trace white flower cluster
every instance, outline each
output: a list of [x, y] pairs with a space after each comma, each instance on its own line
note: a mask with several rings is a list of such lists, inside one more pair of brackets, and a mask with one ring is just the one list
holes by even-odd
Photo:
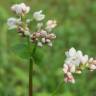
[[[53, 33], [52, 32], [53, 28], [55, 28], [57, 24], [55, 20], [48, 20], [45, 24], [43, 21], [45, 18], [45, 16], [42, 12], [42, 10], [34, 12], [33, 14], [33, 18], [32, 19], [28, 19], [26, 18], [26, 14], [28, 14], [30, 10], [30, 7], [25, 5], [26, 4], [22, 3], [20, 4], [16, 4], [11, 7], [11, 10], [16, 13], [19, 17], [20, 18], [15, 18], [13, 17], [9, 18], [7, 23], [9, 27], [9, 29], [13, 29], [15, 28], [17, 29], [19, 34], [25, 37], [26, 36], [30, 38], [30, 42], [31, 40], [34, 44], [35, 43], [40, 47], [41, 47], [45, 44], [49, 45], [47, 46], [52, 46], [52, 42], [56, 37], [57, 36]], [[29, 25], [30, 27], [30, 24], [34, 23], [32, 22], [36, 22], [36, 28], [33, 28], [36, 30], [30, 30]], [[33, 23], [30, 23], [31, 22]]]
[[65, 82], [75, 83], [75, 80], [72, 74], [72, 73], [76, 73], [79, 74], [83, 72], [81, 71], [85, 69], [85, 68], [90, 70], [91, 71], [95, 70], [96, 68], [96, 60], [95, 60], [92, 58], [88, 58], [88, 55], [83, 55], [82, 51], [78, 50], [77, 52], [75, 48], [70, 48], [72, 49], [68, 49], [70, 50], [66, 52], [65, 51], [66, 59], [64, 63], [63, 70], [65, 78], [64, 79]]

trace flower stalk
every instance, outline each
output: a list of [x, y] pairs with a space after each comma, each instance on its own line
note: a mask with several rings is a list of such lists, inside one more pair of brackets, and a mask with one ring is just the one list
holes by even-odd
[[58, 91], [58, 89], [59, 91], [61, 87], [64, 83], [64, 81], [61, 81], [54, 92], [53, 92], [52, 96], [58, 96], [56, 94]]
[[[30, 39], [28, 38], [28, 49], [29, 49], [29, 96], [32, 96], [33, 84], [32, 84], [32, 78], [33, 76], [32, 75], [33, 75], [32, 73], [33, 73], [34, 56], [36, 51], [36, 47], [38, 46], [36, 44], [34, 45], [33, 50], [31, 49], [31, 42], [30, 42]], [[32, 51], [31, 51], [32, 50]]]
[[29, 96], [32, 96], [32, 87], [33, 83], [32, 85], [32, 79], [33, 67], [33, 59], [34, 58], [30, 57], [29, 64]]

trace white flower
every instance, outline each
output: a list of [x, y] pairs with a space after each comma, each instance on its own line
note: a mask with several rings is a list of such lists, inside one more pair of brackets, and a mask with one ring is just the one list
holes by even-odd
[[36, 12], [34, 12], [33, 17], [36, 21], [41, 21], [46, 17], [44, 16], [46, 15], [42, 14], [42, 10]]
[[11, 29], [17, 28], [17, 24], [18, 25], [22, 23], [20, 19], [17, 19], [13, 17], [12, 17], [8, 19], [7, 24], [10, 30]]
[[78, 65], [82, 63], [82, 64], [86, 64], [88, 61], [88, 55], [84, 55], [84, 57], [82, 51], [78, 50], [77, 52], [75, 48], [71, 48], [71, 49], [68, 50], [70, 51], [65, 52], [66, 57], [67, 55], [67, 60], [66, 58], [65, 63], [70, 64], [70, 63], [73, 64]]
[[70, 64], [68, 65], [73, 64], [75, 64], [73, 65], [79, 66], [80, 62], [80, 61], [79, 57], [75, 48], [71, 48], [71, 49], [68, 50], [70, 51], [65, 52], [65, 54], [67, 57], [65, 61], [65, 64]]
[[56, 24], [56, 20], [48, 20], [46, 24], [46, 27], [47, 31], [51, 31], [52, 29], [56, 27], [57, 23]]
[[25, 5], [26, 4], [22, 3], [20, 4], [16, 4], [11, 7], [11, 10], [15, 12], [16, 14], [21, 15], [27, 14], [30, 10], [30, 7]]

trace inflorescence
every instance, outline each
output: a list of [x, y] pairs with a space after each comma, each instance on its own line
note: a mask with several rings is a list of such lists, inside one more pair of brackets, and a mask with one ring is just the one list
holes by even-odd
[[[20, 18], [17, 18], [13, 17], [9, 18], [7, 23], [9, 27], [9, 29], [13, 29], [16, 28], [19, 34], [24, 37], [29, 37], [29, 38], [32, 43], [36, 43], [37, 45], [37, 46], [41, 47], [46, 44], [51, 47], [52, 46], [52, 42], [56, 37], [57, 36], [53, 33], [52, 32], [52, 31], [56, 26], [57, 25], [56, 20], [49, 20], [45, 23], [42, 21], [45, 19], [45, 15], [43, 14], [42, 10], [34, 12], [33, 14], [33, 18], [31, 19], [27, 19], [26, 17], [28, 16], [26, 16], [29, 12], [30, 11], [30, 7], [25, 5], [26, 4], [22, 3], [20, 4], [16, 4], [11, 7], [11, 10]], [[35, 23], [33, 22], [36, 22], [35, 30], [32, 30], [28, 27], [33, 25], [29, 25], [33, 23]]]
[[82, 51], [78, 50], [78, 52], [75, 48], [71, 48], [71, 49], [68, 50], [70, 51], [65, 52], [66, 57], [66, 61], [65, 59], [63, 70], [64, 74], [64, 81], [66, 82], [75, 83], [75, 80], [72, 74], [74, 73], [79, 74], [81, 74], [83, 70], [87, 69], [91, 71], [95, 70], [96, 68], [96, 60], [92, 58], [88, 58], [88, 55], [83, 55]]

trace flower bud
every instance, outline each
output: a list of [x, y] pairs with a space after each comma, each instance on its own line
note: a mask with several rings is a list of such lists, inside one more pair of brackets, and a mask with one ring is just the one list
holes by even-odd
[[46, 42], [49, 43], [52, 41], [50, 39], [46, 39]]
[[40, 32], [36, 32], [35, 35], [38, 39], [41, 35]]
[[49, 33], [46, 37], [46, 38], [51, 39], [55, 39], [56, 37], [56, 35], [52, 33], [50, 35]]
[[41, 30], [40, 33], [42, 37], [45, 37], [47, 34], [48, 33], [44, 30]]

